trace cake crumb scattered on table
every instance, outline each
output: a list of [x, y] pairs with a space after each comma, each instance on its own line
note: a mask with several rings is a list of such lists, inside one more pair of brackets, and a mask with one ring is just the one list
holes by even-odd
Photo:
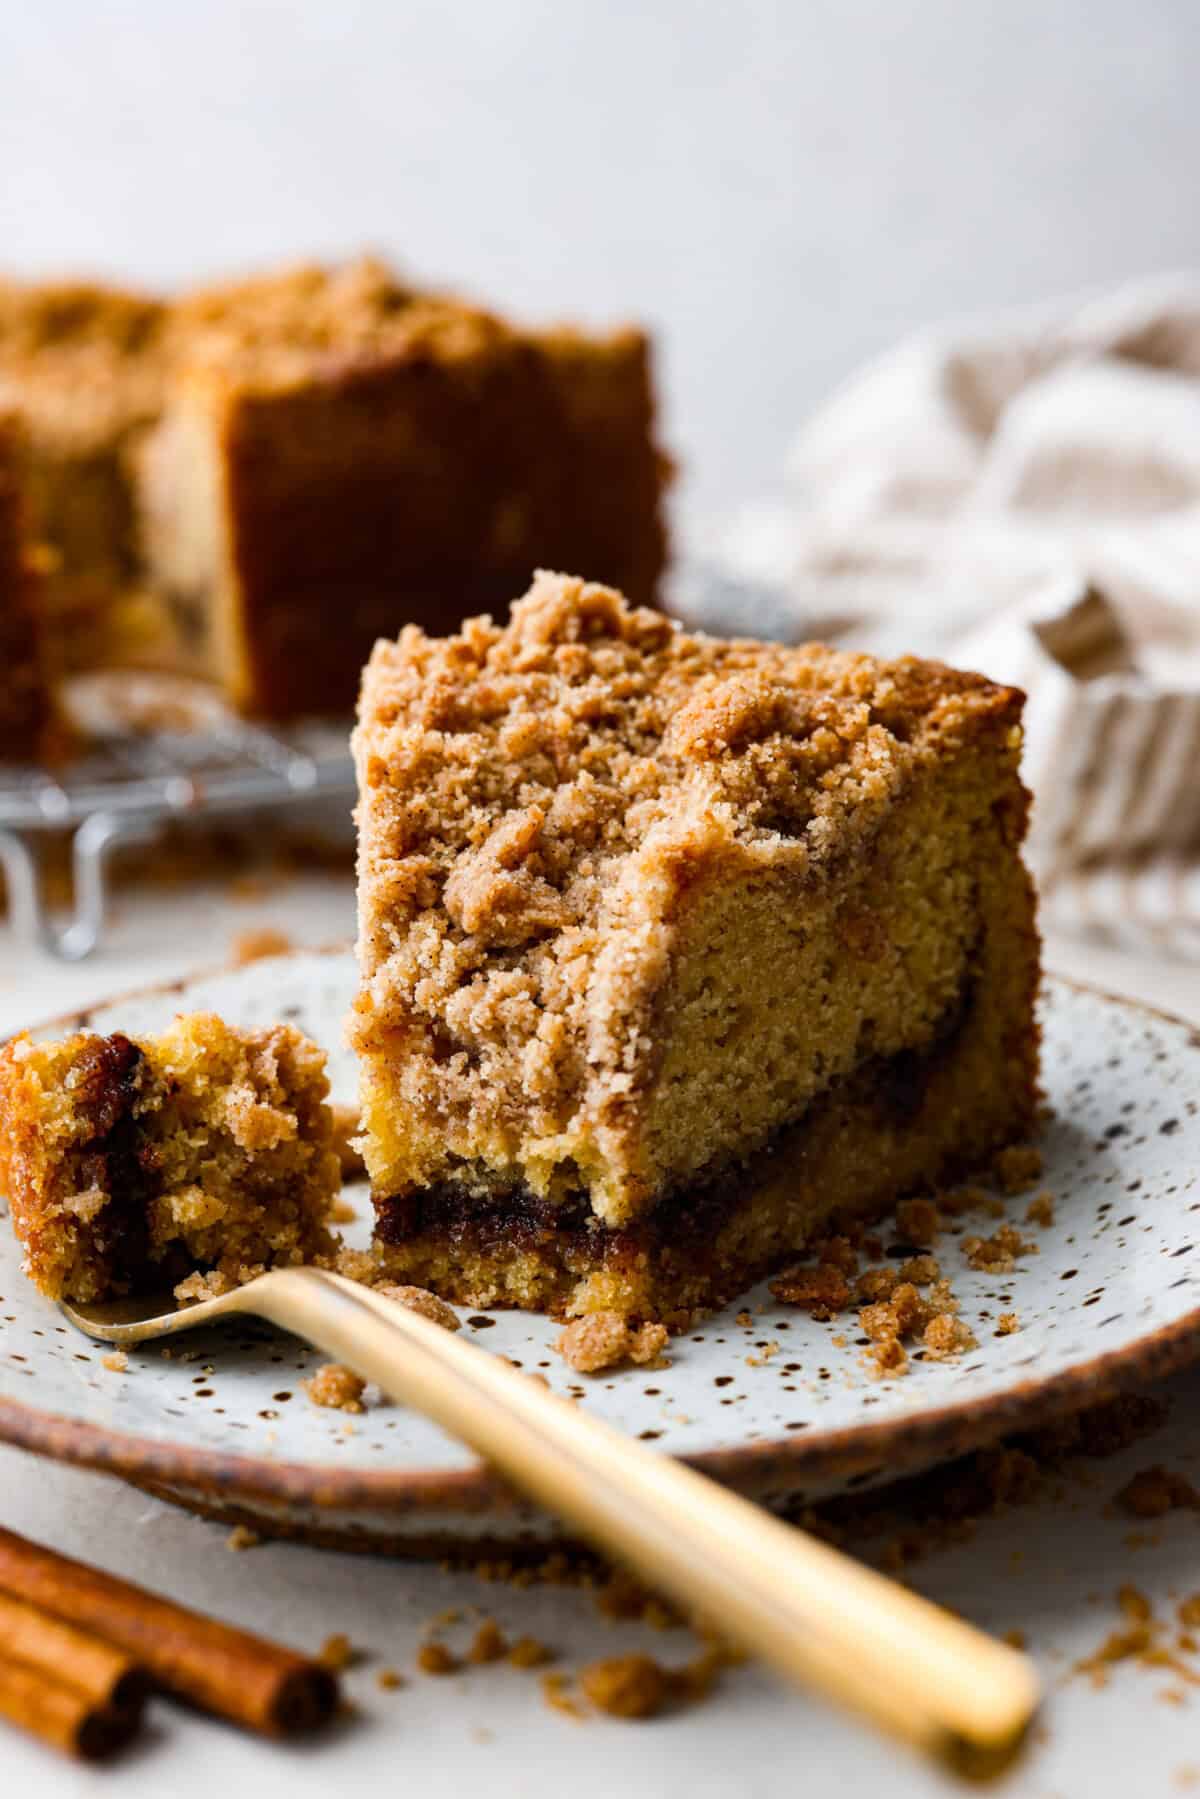
[[428, 1290], [417, 1286], [392, 1283], [381, 1283], [373, 1289], [378, 1295], [424, 1317], [450, 1331], [458, 1331], [461, 1327], [461, 1321], [456, 1311], [446, 1302]]
[[976, 1270], [994, 1273], [1008, 1273], [1013, 1271], [1018, 1257], [1038, 1253], [1038, 1245], [1022, 1237], [1012, 1224], [1004, 1224], [990, 1237], [971, 1236], [963, 1239], [962, 1249], [970, 1267]]
[[541, 1692], [547, 1706], [576, 1720], [582, 1719], [584, 1715], [583, 1710], [570, 1694], [570, 1676], [559, 1672], [548, 1672], [541, 1677]]
[[239, 1552], [248, 1550], [259, 1545], [262, 1541], [261, 1535], [244, 1525], [237, 1525], [231, 1531], [226, 1540], [226, 1546], [230, 1551]]
[[342, 1225], [354, 1222], [358, 1216], [357, 1211], [353, 1204], [344, 1198], [340, 1197], [334, 1201], [329, 1216], [334, 1224]]
[[1139, 1471], [1116, 1495], [1116, 1504], [1130, 1515], [1144, 1519], [1158, 1518], [1178, 1509], [1200, 1510], [1200, 1494], [1186, 1478], [1158, 1464]]
[[517, 1639], [508, 1651], [508, 1662], [516, 1668], [529, 1669], [543, 1666], [554, 1659], [554, 1652], [544, 1643], [532, 1636], [526, 1635]]
[[589, 1374], [617, 1366], [626, 1361], [645, 1366], [660, 1365], [659, 1360], [668, 1342], [668, 1332], [662, 1324], [647, 1323], [635, 1328], [631, 1326], [629, 1320], [617, 1311], [601, 1310], [576, 1319], [566, 1326], [555, 1342], [554, 1348], [575, 1371]]
[[343, 1364], [327, 1363], [318, 1368], [310, 1379], [302, 1384], [312, 1404], [320, 1407], [340, 1410], [347, 1413], [360, 1414], [366, 1410], [363, 1400], [366, 1384], [365, 1379]]
[[616, 1717], [638, 1719], [652, 1717], [660, 1711], [670, 1696], [670, 1684], [667, 1674], [653, 1657], [638, 1652], [602, 1659], [583, 1668], [579, 1676], [580, 1686], [586, 1698], [599, 1710]]
[[125, 1351], [120, 1349], [116, 1349], [100, 1357], [101, 1365], [111, 1372], [122, 1373], [128, 1369], [128, 1357]]
[[461, 1665], [459, 1659], [444, 1643], [431, 1641], [421, 1645], [416, 1655], [416, 1665], [422, 1673], [433, 1676], [442, 1676], [452, 1674], [458, 1671]]
[[483, 1618], [466, 1653], [466, 1660], [470, 1663], [479, 1665], [493, 1663], [504, 1658], [508, 1650], [507, 1638], [493, 1618]]
[[924, 1345], [927, 1356], [937, 1360], [951, 1359], [977, 1346], [977, 1339], [965, 1322], [951, 1313], [939, 1313], [932, 1317], [926, 1325], [923, 1336]]
[[353, 1664], [356, 1659], [356, 1653], [348, 1635], [344, 1633], [335, 1633], [327, 1637], [317, 1655], [318, 1662], [330, 1672], [337, 1673], [343, 1672]]
[[394, 1668], [390, 1667], [380, 1669], [376, 1677], [376, 1684], [382, 1691], [394, 1691], [400, 1689], [408, 1685], [404, 1675]]
[[1035, 1224], [1042, 1228], [1048, 1228], [1054, 1223], [1054, 1195], [1047, 1190], [1037, 1194], [1027, 1207], [1025, 1218], [1026, 1223]]
[[290, 953], [294, 947], [293, 941], [287, 933], [269, 925], [242, 930], [234, 936], [231, 947], [231, 960], [234, 967], [242, 967], [262, 959]]
[[1018, 1313], [1008, 1312], [999, 1314], [996, 1325], [996, 1334], [1001, 1335], [1013, 1334], [1020, 1329]]
[[845, 1275], [837, 1267], [827, 1264], [798, 1265], [783, 1272], [769, 1283], [769, 1292], [780, 1302], [805, 1308], [817, 1321], [826, 1320], [847, 1306], [850, 1298], [850, 1287]]

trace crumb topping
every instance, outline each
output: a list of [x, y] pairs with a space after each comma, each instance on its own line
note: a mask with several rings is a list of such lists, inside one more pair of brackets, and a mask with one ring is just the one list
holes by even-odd
[[666, 1326], [652, 1322], [633, 1327], [628, 1319], [616, 1311], [606, 1310], [586, 1315], [571, 1322], [561, 1333], [555, 1343], [556, 1350], [576, 1372], [591, 1374], [617, 1366], [626, 1361], [645, 1366], [659, 1366], [669, 1338]]
[[330, 1363], [322, 1365], [304, 1385], [306, 1393], [313, 1404], [319, 1407], [334, 1409], [353, 1414], [364, 1413], [363, 1395], [367, 1384], [362, 1377], [343, 1364]]

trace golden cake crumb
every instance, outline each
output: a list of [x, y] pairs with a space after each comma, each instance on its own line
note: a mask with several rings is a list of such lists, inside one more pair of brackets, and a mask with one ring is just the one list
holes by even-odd
[[340, 1673], [350, 1667], [356, 1658], [354, 1649], [348, 1635], [344, 1633], [335, 1633], [326, 1638], [316, 1658], [324, 1668], [334, 1673]]
[[415, 1663], [421, 1672], [433, 1676], [443, 1676], [457, 1672], [461, 1665], [459, 1659], [443, 1643], [433, 1641], [422, 1644], [418, 1651]]
[[1019, 1330], [1019, 1318], [1015, 1312], [1001, 1313], [997, 1319], [996, 1331], [1000, 1335], [1013, 1334]]
[[284, 932], [268, 925], [241, 930], [234, 936], [231, 947], [231, 960], [234, 967], [241, 967], [262, 959], [290, 953], [294, 947], [293, 940]]
[[407, 1683], [402, 1673], [392, 1667], [385, 1667], [379, 1671], [376, 1677], [376, 1684], [382, 1691], [393, 1691], [403, 1688]]
[[555, 1344], [556, 1350], [574, 1371], [590, 1374], [619, 1365], [627, 1360], [638, 1365], [657, 1366], [668, 1341], [667, 1329], [659, 1323], [648, 1323], [635, 1328], [618, 1311], [602, 1310], [574, 1320], [561, 1332]]
[[426, 1289], [415, 1286], [391, 1283], [381, 1283], [373, 1289], [378, 1295], [424, 1317], [450, 1331], [458, 1331], [461, 1327], [461, 1320], [451, 1306]]
[[303, 1383], [310, 1401], [317, 1406], [357, 1414], [364, 1412], [363, 1394], [367, 1383], [363, 1378], [343, 1364], [329, 1363], [318, 1368], [310, 1379]]
[[908, 1355], [898, 1336], [892, 1335], [883, 1338], [864, 1353], [871, 1371], [878, 1378], [892, 1378], [908, 1373]]
[[1025, 1223], [1034, 1224], [1047, 1229], [1054, 1223], [1054, 1197], [1049, 1191], [1043, 1191], [1035, 1196], [1029, 1203], [1025, 1216]]
[[941, 1268], [937, 1259], [928, 1254], [920, 1254], [904, 1261], [899, 1267], [899, 1278], [918, 1287], [932, 1284], [941, 1278]]
[[562, 1673], [552, 1672], [542, 1676], [541, 1687], [543, 1698], [547, 1706], [577, 1720], [584, 1716], [582, 1709], [569, 1694], [570, 1677]]
[[840, 1269], [830, 1265], [806, 1266], [798, 1265], [785, 1271], [769, 1283], [769, 1291], [780, 1302], [801, 1307], [818, 1320], [827, 1320], [847, 1305], [850, 1297], [849, 1283]]
[[125, 1351], [118, 1349], [108, 1353], [101, 1357], [101, 1364], [110, 1371], [119, 1373], [127, 1371], [128, 1366], [128, 1357]]
[[936, 1360], [949, 1359], [977, 1346], [977, 1340], [971, 1330], [960, 1318], [948, 1313], [943, 1313], [933, 1316], [925, 1327], [923, 1340], [927, 1356]]
[[508, 1650], [507, 1640], [497, 1623], [492, 1618], [485, 1618], [480, 1622], [465, 1659], [472, 1664], [488, 1664], [503, 1659]]
[[600, 1660], [582, 1669], [578, 1678], [585, 1697], [598, 1709], [615, 1717], [638, 1719], [654, 1716], [662, 1709], [670, 1694], [670, 1682], [663, 1668], [649, 1655], [631, 1653], [621, 1656]]
[[996, 1273], [1008, 1273], [1013, 1271], [1018, 1257], [1038, 1253], [1037, 1245], [1024, 1238], [1014, 1226], [1007, 1224], [999, 1227], [989, 1239], [973, 1235], [962, 1240], [962, 1249], [970, 1266], [975, 1270]]
[[233, 1528], [226, 1540], [226, 1548], [237, 1553], [260, 1545], [262, 1539], [258, 1533], [242, 1524]]
[[543, 1666], [554, 1658], [554, 1653], [546, 1644], [531, 1636], [526, 1635], [517, 1639], [508, 1651], [508, 1661], [512, 1666], [523, 1669], [530, 1669]]
[[863, 1306], [888, 1300], [900, 1282], [900, 1273], [895, 1266], [885, 1266], [867, 1270], [857, 1278], [854, 1290], [854, 1303]]

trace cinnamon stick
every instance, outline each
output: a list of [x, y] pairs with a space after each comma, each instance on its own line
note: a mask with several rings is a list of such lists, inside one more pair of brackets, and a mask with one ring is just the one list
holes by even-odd
[[106, 1758], [128, 1742], [140, 1723], [141, 1701], [120, 1706], [97, 1705], [87, 1693], [47, 1676], [44, 1671], [0, 1656], [0, 1715], [52, 1746], [86, 1760], [94, 1761]]
[[0, 1529], [0, 1590], [100, 1637], [124, 1652], [166, 1692], [266, 1735], [287, 1736], [312, 1730], [327, 1722], [340, 1702], [336, 1677], [317, 1661], [201, 1614]]
[[118, 1710], [136, 1709], [144, 1699], [149, 1682], [127, 1653], [100, 1638], [0, 1591], [0, 1656], [9, 1661], [19, 1663], [79, 1692], [94, 1708]]

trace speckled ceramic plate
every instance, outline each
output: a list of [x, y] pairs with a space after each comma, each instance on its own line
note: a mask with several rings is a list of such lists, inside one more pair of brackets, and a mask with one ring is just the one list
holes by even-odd
[[[955, 1362], [915, 1361], [905, 1379], [872, 1381], [851, 1315], [825, 1324], [771, 1302], [764, 1288], [673, 1345], [671, 1367], [576, 1378], [551, 1349], [557, 1326], [517, 1312], [468, 1316], [466, 1325], [486, 1346], [543, 1371], [557, 1390], [575, 1388], [600, 1415], [773, 1505], [903, 1473], [1091, 1401], [1200, 1355], [1200, 1256], [1193, 1247], [1200, 1208], [1200, 1036], [1181, 1021], [1053, 979], [1044, 998], [1045, 1084], [1054, 1115], [1044, 1134], [1045, 1186], [1055, 1195], [1054, 1224], [1023, 1231], [1038, 1247], [1003, 1278], [970, 1270], [957, 1239], [944, 1236], [937, 1251], [980, 1346]], [[432, 1552], [467, 1539], [509, 1544], [552, 1537], [554, 1521], [523, 1506], [466, 1451], [417, 1414], [378, 1400], [359, 1418], [312, 1407], [301, 1385], [320, 1355], [264, 1327], [241, 1323], [178, 1342], [170, 1360], [150, 1346], [118, 1373], [24, 1281], [14, 1240], [0, 1232], [0, 1437], [37, 1451], [126, 1476], [191, 1506], [268, 1530], [373, 1548]], [[159, 1029], [180, 1006], [212, 1008], [245, 1025], [290, 1018], [330, 1048], [335, 1097], [353, 1098], [355, 1069], [341, 1039], [355, 972], [348, 952], [288, 956], [106, 1005], [67, 1023], [135, 1032]], [[364, 1236], [370, 1209], [365, 1190], [353, 1191]], [[998, 1315], [1015, 1311], [1020, 1329], [997, 1335]], [[1029, 1201], [1007, 1202], [1019, 1222]]]

